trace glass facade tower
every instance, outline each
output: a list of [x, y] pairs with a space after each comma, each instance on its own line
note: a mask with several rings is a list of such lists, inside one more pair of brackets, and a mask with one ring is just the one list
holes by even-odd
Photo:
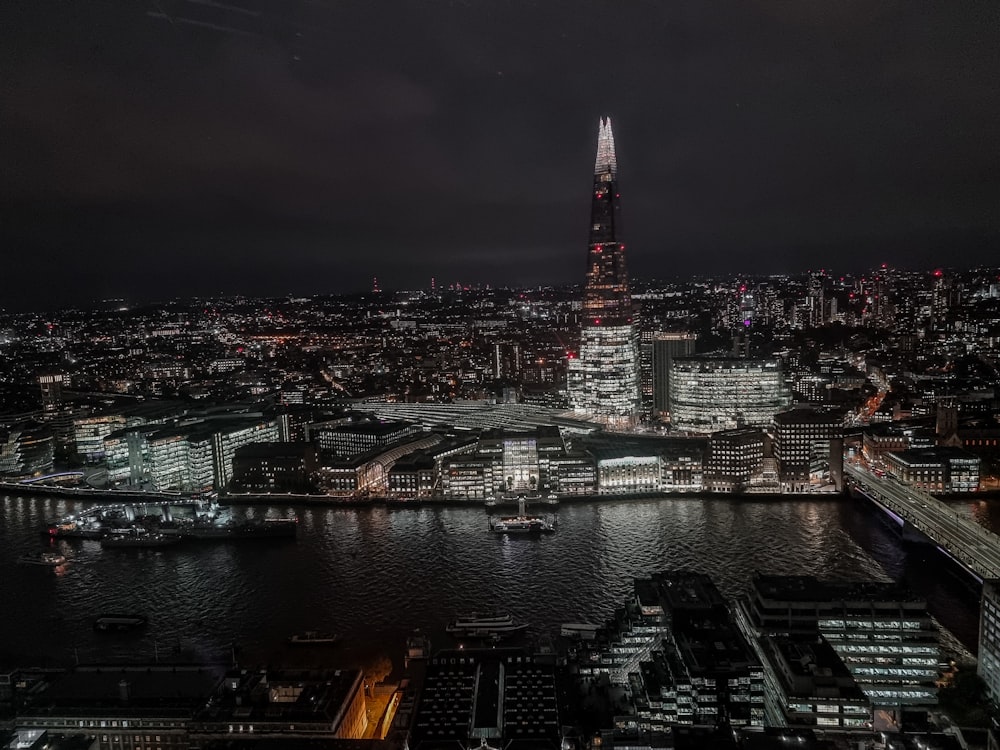
[[613, 425], [625, 426], [633, 422], [638, 413], [639, 396], [638, 338], [634, 322], [620, 224], [620, 194], [618, 188], [618, 169], [611, 118], [601, 118], [593, 187], [587, 271], [582, 307], [583, 315], [579, 355], [568, 362], [568, 392], [573, 409]]

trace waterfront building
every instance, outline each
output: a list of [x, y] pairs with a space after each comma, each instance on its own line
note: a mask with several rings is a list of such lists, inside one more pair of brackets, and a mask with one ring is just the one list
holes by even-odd
[[[580, 455], [576, 454], [574, 462], [566, 462], [570, 458], [558, 427], [538, 427], [531, 431], [487, 430], [480, 435], [474, 451], [453, 456], [442, 463], [442, 492], [448, 497], [485, 498], [508, 493], [520, 494], [551, 491], [554, 482], [587, 486], [588, 478], [580, 473]], [[557, 480], [552, 480], [553, 463], [559, 465], [560, 473]]]
[[311, 477], [316, 468], [315, 446], [305, 443], [262, 442], [236, 448], [233, 460], [233, 477], [229, 487], [235, 491], [268, 493], [273, 492], [284, 492], [307, 493], [314, 487]]
[[764, 462], [767, 437], [762, 430], [754, 428], [738, 428], [713, 433], [709, 439], [704, 474], [704, 487], [710, 491], [717, 492], [740, 492], [749, 487], [752, 478], [760, 472]]
[[364, 738], [369, 724], [363, 672], [357, 669], [232, 669], [216, 686], [209, 699], [199, 706], [190, 719], [189, 730], [192, 744], [201, 747], [212, 741], [232, 740], [233, 736], [251, 736], [259, 742], [267, 739], [303, 742], [308, 739], [331, 740], [356, 740]]
[[735, 358], [674, 357], [671, 364], [669, 385], [671, 422], [677, 430], [705, 433], [748, 426], [764, 427], [770, 425], [776, 414], [790, 407], [791, 395], [784, 381], [781, 365], [778, 361]]
[[768, 694], [766, 702], [773, 701], [780, 713], [773, 725], [795, 727], [807, 726], [822, 729], [847, 730], [860, 730], [873, 727], [873, 708], [871, 702], [860, 688], [843, 661], [824, 637], [796, 637], [780, 635], [767, 635], [760, 640], [768, 668], [768, 674], [765, 683]]
[[761, 663], [734, 624], [725, 601], [708, 575], [686, 571], [664, 571], [647, 578], [634, 579], [634, 596], [615, 616], [603, 638], [595, 646], [597, 653], [582, 658], [580, 672], [594, 674], [607, 673], [613, 683], [627, 685], [635, 701], [639, 729], [659, 732], [673, 725], [727, 725], [731, 727], [764, 727], [764, 671]]
[[471, 437], [460, 438], [449, 436], [438, 444], [401, 456], [388, 471], [388, 488], [390, 496], [410, 498], [432, 496], [441, 492], [441, 481], [444, 462], [451, 457], [476, 451], [479, 439]]
[[157, 665], [94, 667], [80, 666], [64, 672], [22, 675], [19, 680], [27, 687], [17, 695], [17, 724], [19, 728], [59, 732], [85, 733], [97, 742], [99, 750], [186, 750], [191, 744], [189, 729], [191, 718], [209, 697], [219, 681], [218, 672], [209, 666]]
[[927, 603], [897, 583], [824, 581], [810, 576], [778, 576], [755, 574], [749, 598], [741, 602], [750, 627], [758, 638], [769, 635], [824, 637], [842, 659], [853, 677], [874, 706], [890, 708], [911, 705], [933, 705], [937, 703], [936, 682], [939, 675], [940, 649], [936, 627], [927, 611]]
[[634, 322], [621, 229], [617, 158], [611, 120], [601, 118], [593, 185], [587, 273], [583, 299], [581, 337], [578, 355], [570, 357], [567, 364], [567, 388], [570, 402], [574, 410], [614, 426], [627, 426], [635, 420], [639, 407], [639, 365], [638, 336]]
[[935, 447], [885, 453], [886, 472], [909, 486], [932, 493], [965, 493], [978, 491], [980, 479], [980, 457], [959, 448]]
[[256, 740], [281, 738], [300, 741], [307, 738], [329, 740], [363, 738], [368, 724], [362, 671], [358, 670], [287, 670], [263, 669], [226, 671], [213, 664], [154, 664], [77, 667], [64, 671], [25, 672], [17, 675], [16, 720], [19, 729], [88, 735], [98, 750], [184, 750], [218, 740], [249, 737]]
[[148, 485], [158, 490], [201, 491], [226, 489], [231, 479], [233, 459], [238, 448], [254, 443], [278, 441], [278, 430], [276, 421], [252, 416], [242, 416], [215, 420], [202, 420], [179, 426], [150, 425], [122, 430], [110, 434], [105, 440], [105, 461], [111, 484], [126, 483], [133, 485]]
[[794, 409], [775, 415], [773, 449], [781, 482], [791, 491], [803, 491], [814, 481], [827, 484], [838, 490], [842, 488], [843, 464], [843, 414], [839, 412], [820, 412], [807, 409]]
[[656, 455], [642, 456], [626, 455], [622, 456], [606, 455], [608, 451], [603, 451], [604, 455], [598, 457], [597, 464], [599, 493], [604, 494], [633, 494], [660, 491], [662, 484], [661, 458]]

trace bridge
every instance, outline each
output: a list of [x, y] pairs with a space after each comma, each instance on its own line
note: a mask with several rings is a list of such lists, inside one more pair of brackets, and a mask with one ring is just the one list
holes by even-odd
[[1000, 537], [984, 528], [972, 519], [953, 510], [945, 503], [926, 492], [904, 485], [893, 478], [877, 476], [859, 465], [845, 462], [844, 472], [852, 481], [856, 490], [889, 512], [903, 527], [904, 535], [914, 530], [932, 542], [981, 580], [1000, 580]]

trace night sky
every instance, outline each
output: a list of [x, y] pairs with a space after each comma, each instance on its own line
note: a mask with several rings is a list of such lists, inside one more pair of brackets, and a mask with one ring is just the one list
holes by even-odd
[[583, 282], [595, 142], [600, 114], [614, 117], [630, 273], [644, 279], [724, 272], [798, 272], [818, 267], [857, 271], [884, 262], [908, 268], [1000, 262], [1000, 6], [995, 2], [832, 0], [463, 0], [410, 3], [388, 0], [3, 0], [0, 11], [0, 308], [50, 308], [114, 296], [139, 301], [200, 294], [303, 294], [363, 291], [376, 275], [384, 288], [417, 288], [436, 283], [559, 284]]

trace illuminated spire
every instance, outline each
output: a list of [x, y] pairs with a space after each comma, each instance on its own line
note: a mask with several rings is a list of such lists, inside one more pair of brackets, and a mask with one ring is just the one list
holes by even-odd
[[595, 174], [611, 173], [612, 177], [617, 178], [617, 164], [611, 117], [604, 118], [600, 120], [597, 154], [595, 166]]

